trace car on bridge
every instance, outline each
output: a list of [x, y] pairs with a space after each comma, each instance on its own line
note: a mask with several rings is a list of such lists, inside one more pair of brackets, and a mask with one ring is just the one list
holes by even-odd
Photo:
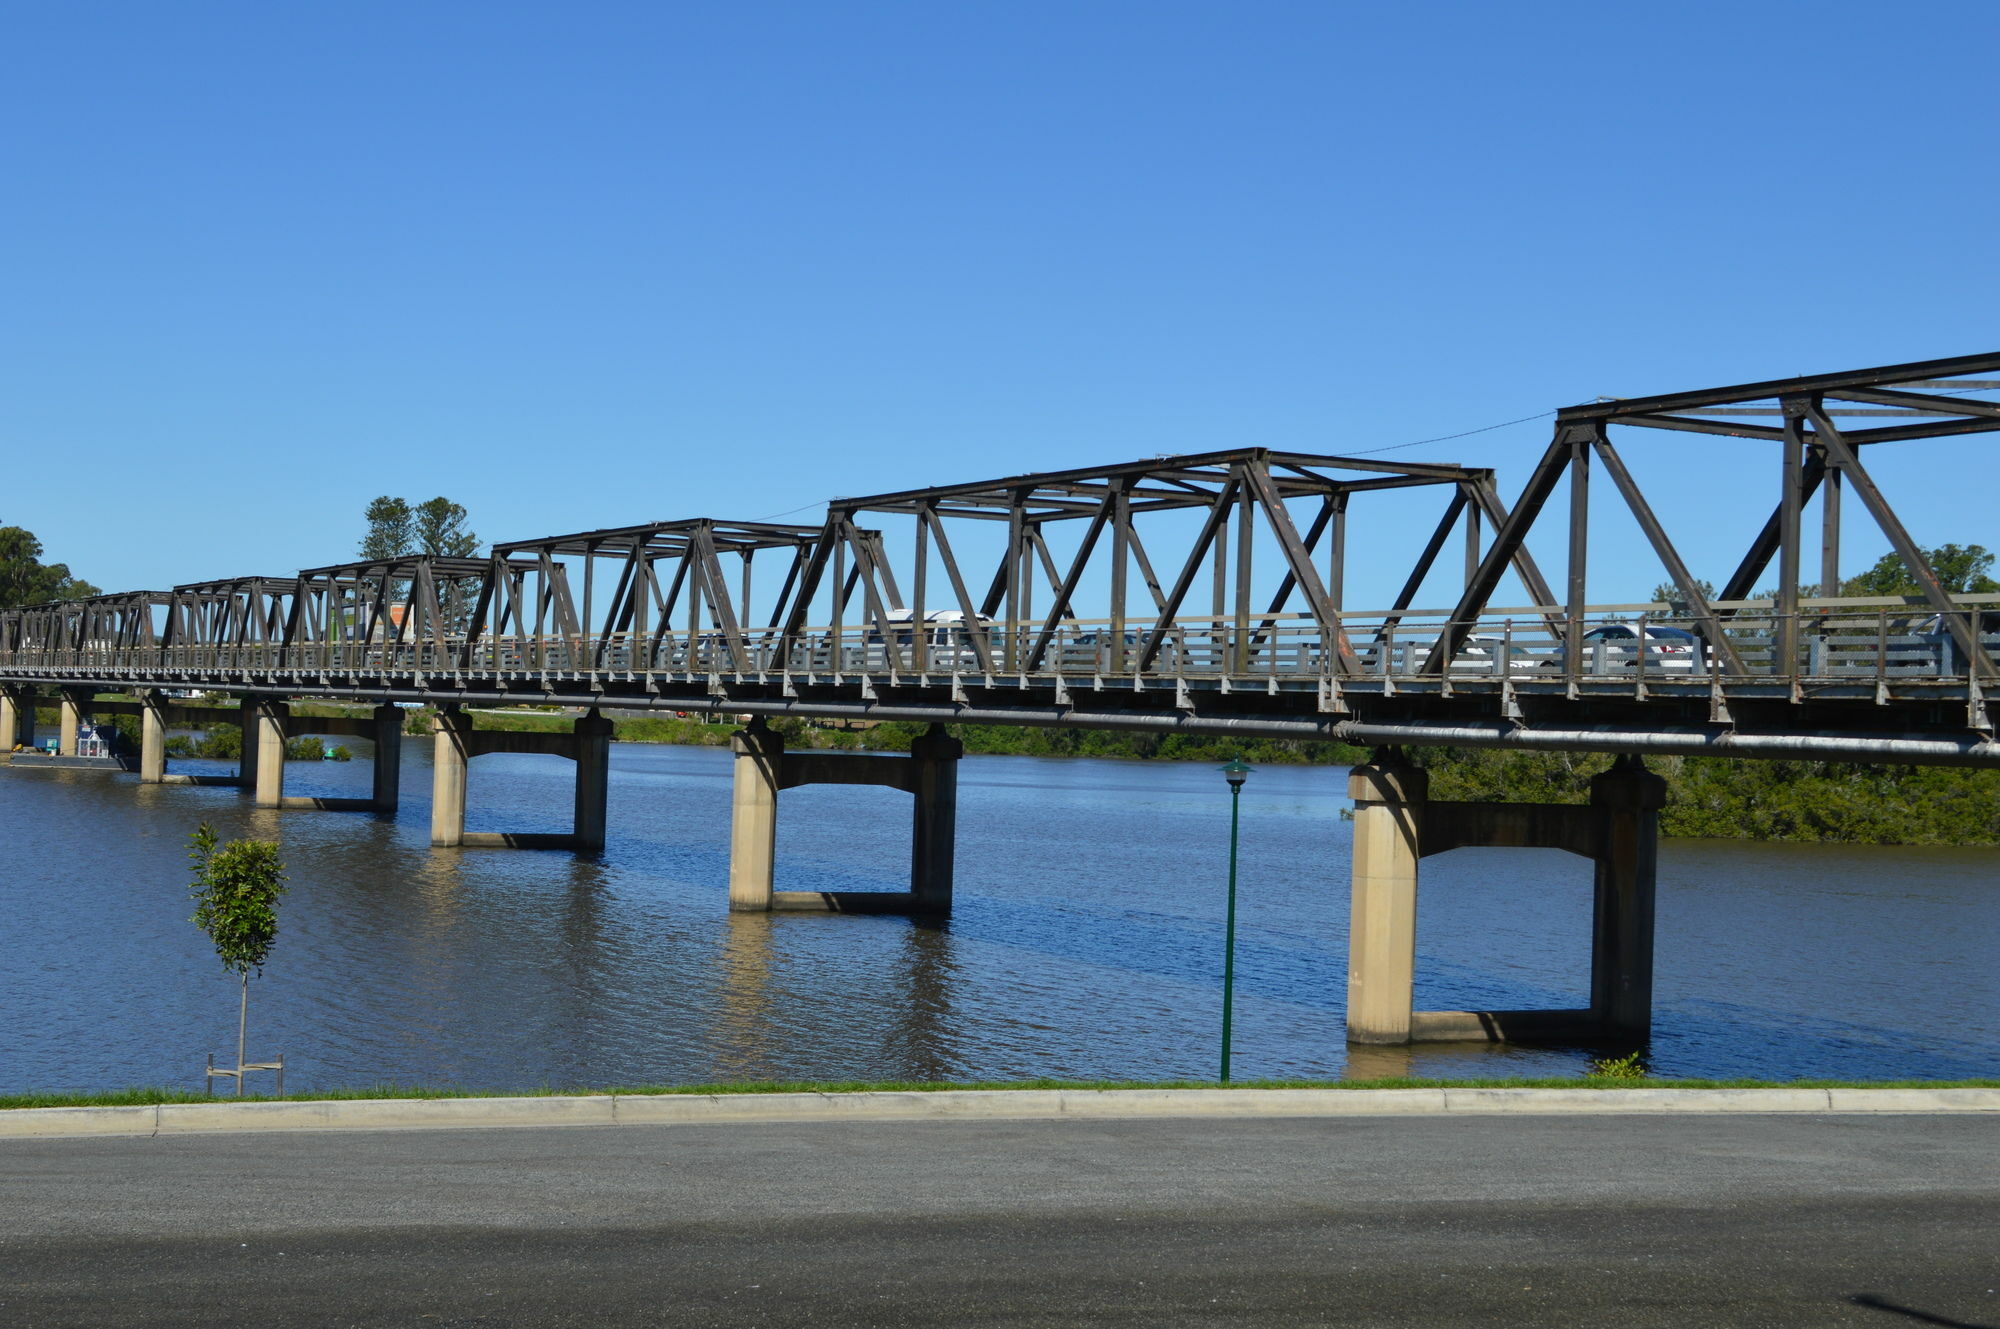
[[[1676, 673], [1708, 672], [1708, 648], [1703, 640], [1687, 629], [1654, 623], [1615, 622], [1600, 624], [1582, 634], [1583, 658], [1581, 672], [1588, 674], [1636, 672], [1642, 665], [1647, 672]], [[1559, 642], [1540, 667], [1562, 671], [1567, 665], [1567, 644]], [[1642, 628], [1645, 642], [1641, 647]]]
[[[1439, 640], [1435, 635], [1413, 635], [1362, 641], [1353, 644], [1352, 648], [1364, 674], [1418, 675]], [[1498, 636], [1474, 633], [1461, 640], [1448, 672], [1455, 675], [1496, 673], [1500, 656], [1507, 653], [1506, 643]]]
[[[1936, 659], [1936, 673], [1946, 676], [1963, 676], [1969, 672], [1969, 660], [1941, 614], [1933, 614], [1914, 625], [1913, 634], [1920, 638]], [[1964, 611], [1967, 623], [1978, 635], [1990, 656], [2000, 657], [2000, 608]]]
[[[982, 638], [991, 656], [998, 653], [993, 620], [983, 615], [969, 620], [962, 610], [929, 611], [924, 618], [923, 636], [927, 667], [943, 670], [964, 670], [981, 668], [981, 662], [975, 639]], [[918, 635], [911, 610], [898, 607], [888, 611], [889, 639], [906, 659]], [[871, 626], [864, 635], [864, 658], [886, 667], [885, 642], [883, 632]]]

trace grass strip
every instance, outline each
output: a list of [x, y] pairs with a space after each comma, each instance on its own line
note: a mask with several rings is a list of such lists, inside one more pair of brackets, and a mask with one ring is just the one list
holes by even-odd
[[522, 1097], [611, 1094], [624, 1096], [1044, 1090], [1263, 1089], [1336, 1089], [1341, 1090], [1461, 1088], [1622, 1090], [1654, 1088], [1691, 1089], [1871, 1089], [2000, 1088], [2000, 1079], [1928, 1080], [1807, 1080], [1625, 1078], [1585, 1076], [1581, 1077], [1443, 1079], [1389, 1078], [1363, 1080], [1236, 1080], [1225, 1086], [1213, 1081], [1083, 1081], [1048, 1079], [978, 1082], [899, 1081], [820, 1081], [740, 1082], [688, 1085], [587, 1087], [542, 1086], [522, 1089], [494, 1090], [398, 1085], [377, 1085], [277, 1096], [246, 1094], [240, 1099], [211, 1097], [198, 1091], [161, 1087], [139, 1087], [95, 1093], [31, 1092], [0, 1095], [0, 1110], [27, 1108], [137, 1106], [230, 1101], [284, 1102]]

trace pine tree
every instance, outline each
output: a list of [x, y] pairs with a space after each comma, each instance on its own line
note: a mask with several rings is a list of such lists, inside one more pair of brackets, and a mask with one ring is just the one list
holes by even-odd
[[389, 560], [417, 551], [414, 513], [406, 500], [386, 495], [374, 499], [363, 513], [369, 527], [360, 545], [361, 557], [368, 560]]
[[475, 534], [465, 529], [468, 510], [440, 495], [414, 507], [415, 548], [422, 553], [437, 556], [462, 558], [472, 555], [480, 542]]

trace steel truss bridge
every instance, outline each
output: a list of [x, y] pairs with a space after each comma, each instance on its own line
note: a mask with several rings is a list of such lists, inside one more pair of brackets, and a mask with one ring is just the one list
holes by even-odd
[[[1422, 744], [2000, 765], [1994, 733], [2000, 597], [1950, 594], [1863, 460], [1877, 448], [2000, 428], [2000, 405], [1961, 394], [2000, 386], [1999, 353], [1571, 406], [1556, 412], [1553, 441], [1511, 506], [1486, 468], [1248, 448], [833, 500], [822, 524], [787, 525], [704, 517], [503, 543], [484, 558], [407, 557], [129, 592], [0, 612], [0, 681], [20, 703], [41, 690], [202, 690], [249, 697], [582, 707], [1094, 727]], [[1676, 464], [1663, 431], [1729, 436], [1762, 456], [1730, 479], [1774, 478], [1773, 510], [1712, 596], [1689, 569], [1691, 549], [1710, 563], [1717, 532], [1667, 529], [1634, 474]], [[1679, 593], [1664, 603], [1591, 603], [1592, 479], [1607, 480]], [[1842, 516], [1856, 505], [1913, 572], [1919, 597], [1842, 599]], [[1364, 566], [1406, 573], [1387, 606], [1348, 607], [1349, 570]], [[1531, 542], [1562, 545], [1563, 582], [1552, 586], [1530, 551]]]

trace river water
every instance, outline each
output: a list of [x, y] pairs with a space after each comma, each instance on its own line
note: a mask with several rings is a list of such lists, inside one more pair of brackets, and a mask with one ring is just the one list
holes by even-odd
[[[291, 879], [276, 948], [252, 995], [251, 1058], [285, 1052], [294, 1090], [400, 1083], [492, 1089], [786, 1079], [1214, 1078], [1218, 1033], [1229, 796], [1208, 765], [970, 757], [961, 766], [956, 911], [945, 926], [869, 916], [727, 914], [728, 751], [624, 744], [613, 746], [609, 846], [598, 860], [558, 852], [429, 849], [427, 745], [408, 743], [400, 816], [255, 810], [233, 789], [138, 785], [130, 775], [0, 768], [0, 1092], [200, 1083], [204, 1053], [233, 1052], [236, 988], [188, 917], [186, 835], [205, 818], [224, 836], [280, 837]], [[2000, 851], [1667, 841], [1662, 843], [1654, 1070], [1670, 1076], [1968, 1077], [2000, 1071]], [[1343, 768], [1262, 767], [1244, 790], [1234, 1073], [1238, 1078], [1576, 1073], [1589, 1049], [1460, 1046], [1350, 1052], [1342, 1041], [1350, 826]], [[1417, 1002], [1429, 1010], [1582, 1005], [1587, 981], [1590, 867], [1557, 851], [1465, 850], [1425, 861]], [[907, 883], [908, 797], [886, 789], [830, 785], [781, 796], [780, 889], [901, 889]], [[573, 767], [557, 757], [493, 755], [472, 765], [468, 830], [566, 831]], [[365, 796], [370, 768], [361, 762], [291, 765], [287, 793]], [[175, 770], [221, 772], [224, 764], [177, 760]]]

